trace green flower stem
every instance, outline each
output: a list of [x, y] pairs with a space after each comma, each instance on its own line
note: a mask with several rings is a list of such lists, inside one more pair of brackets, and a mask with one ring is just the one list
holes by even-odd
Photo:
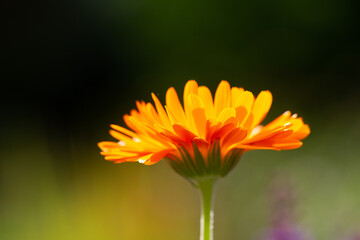
[[207, 179], [198, 181], [198, 188], [200, 189], [201, 195], [202, 205], [202, 209], [200, 234], [200, 240], [213, 240], [214, 238], [213, 231], [214, 219], [213, 206], [214, 194], [214, 190], [216, 182], [216, 179], [210, 178], [211, 179]]

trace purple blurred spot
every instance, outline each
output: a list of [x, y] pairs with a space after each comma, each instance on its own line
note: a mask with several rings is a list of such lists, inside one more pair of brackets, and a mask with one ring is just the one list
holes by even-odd
[[308, 240], [310, 239], [306, 238], [304, 233], [298, 229], [289, 227], [284, 227], [286, 228], [273, 228], [267, 231], [267, 232], [263, 238], [260, 240]]

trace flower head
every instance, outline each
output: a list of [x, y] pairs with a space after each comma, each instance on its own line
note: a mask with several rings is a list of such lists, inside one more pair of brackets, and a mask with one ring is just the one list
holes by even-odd
[[190, 79], [185, 86], [182, 105], [174, 88], [168, 88], [166, 95], [166, 103], [164, 107], [155, 94], [152, 94], [154, 104], [136, 101], [137, 110], [132, 110], [129, 115], [124, 115], [124, 120], [129, 129], [116, 125], [111, 125], [110, 134], [119, 141], [115, 142], [104, 141], [98, 144], [106, 160], [114, 161], [115, 163], [132, 162], [138, 162], [148, 165], [154, 164], [165, 158], [178, 173], [190, 179], [203, 176], [225, 176], [239, 160], [243, 152], [256, 149], [264, 149], [279, 150], [299, 148], [302, 144], [301, 140], [307, 136], [310, 132], [309, 126], [295, 114], [291, 115], [289, 110], [265, 126], [260, 125], [270, 109], [272, 102], [272, 94], [268, 91], [263, 91], [255, 98], [251, 92], [237, 87], [231, 87], [227, 81], [222, 81], [217, 88], [214, 98], [207, 86], [198, 86], [196, 81]]

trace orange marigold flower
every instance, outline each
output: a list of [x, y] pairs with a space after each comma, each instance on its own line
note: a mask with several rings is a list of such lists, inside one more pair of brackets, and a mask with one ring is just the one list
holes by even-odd
[[237, 87], [231, 87], [227, 81], [222, 81], [219, 85], [213, 98], [209, 89], [205, 86], [198, 86], [196, 81], [190, 79], [185, 86], [182, 105], [174, 88], [168, 88], [166, 95], [166, 103], [164, 107], [155, 94], [151, 94], [156, 107], [152, 103], [136, 102], [137, 110], [132, 110], [129, 115], [124, 115], [124, 121], [131, 130], [117, 125], [111, 125], [110, 133], [118, 142], [103, 141], [98, 144], [106, 160], [114, 161], [115, 163], [130, 162], [138, 162], [149, 165], [159, 162], [163, 157], [180, 174], [190, 179], [205, 176], [225, 176], [235, 165], [245, 151], [257, 149], [286, 150], [299, 148], [302, 144], [301, 140], [305, 138], [310, 132], [309, 126], [298, 116], [287, 111], [265, 126], [260, 125], [270, 109], [272, 102], [272, 94], [268, 91], [263, 91], [255, 98], [251, 92]]

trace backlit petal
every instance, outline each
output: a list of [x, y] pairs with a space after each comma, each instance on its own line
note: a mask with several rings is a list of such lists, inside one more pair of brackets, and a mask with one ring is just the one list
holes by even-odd
[[200, 86], [198, 89], [198, 95], [202, 101], [204, 105], [205, 111], [207, 118], [215, 117], [215, 113], [214, 108], [212, 95], [210, 91], [207, 87], [203, 86]]
[[185, 114], [180, 102], [177, 94], [174, 88], [172, 87], [170, 88], [169, 88], [166, 94], [166, 104], [168, 108], [174, 115], [175, 119], [179, 122], [183, 124], [186, 122]]
[[262, 91], [257, 97], [254, 103], [253, 110], [252, 108], [253, 117], [252, 128], [261, 123], [270, 109], [272, 102], [272, 94], [268, 91]]
[[215, 116], [219, 116], [219, 115], [222, 111], [225, 108], [230, 107], [231, 96], [230, 91], [230, 86], [228, 82], [223, 80], [219, 85], [216, 91], [214, 101]]

